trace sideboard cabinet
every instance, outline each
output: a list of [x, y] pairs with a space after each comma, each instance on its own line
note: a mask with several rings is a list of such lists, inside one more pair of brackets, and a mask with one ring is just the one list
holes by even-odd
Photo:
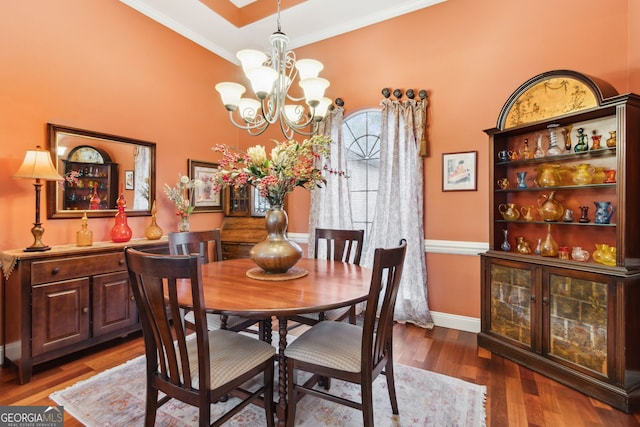
[[20, 250], [3, 251], [2, 258], [5, 280], [4, 317], [5, 337], [5, 366], [11, 363], [17, 366], [19, 383], [23, 384], [30, 381], [33, 366], [130, 333], [140, 329], [135, 301], [130, 289], [123, 249], [128, 245], [142, 250], [163, 253], [167, 252], [167, 240], [153, 241], [138, 239], [125, 243], [97, 243], [90, 247], [81, 248], [74, 245], [54, 246], [50, 252], [24, 252]]
[[607, 83], [572, 71], [560, 70], [541, 74], [524, 83], [509, 99], [500, 113], [497, 128], [487, 130], [490, 144], [489, 156], [490, 198], [489, 250], [482, 255], [481, 331], [478, 337], [478, 344], [624, 411], [631, 412], [640, 409], [640, 317], [637, 312], [640, 302], [640, 196], [640, 110], [640, 97], [633, 94], [620, 95]]

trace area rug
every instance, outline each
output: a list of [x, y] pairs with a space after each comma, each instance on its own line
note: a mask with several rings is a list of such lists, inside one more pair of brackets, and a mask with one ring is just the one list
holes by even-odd
[[[485, 426], [485, 411], [484, 404], [486, 387], [443, 375], [407, 366], [395, 364], [395, 378], [399, 415], [392, 414], [384, 375], [380, 375], [374, 382], [374, 416], [377, 427], [437, 426], [442, 427], [467, 426], [471, 427]], [[87, 426], [95, 427], [114, 426], [140, 426], [144, 425], [145, 399], [145, 355], [132, 360], [54, 393], [49, 396], [71, 415]], [[298, 404], [296, 420], [296, 426], [316, 427], [321, 426], [362, 426], [362, 416], [360, 411], [310, 396], [305, 396]], [[156, 426], [197, 426], [197, 409], [172, 399], [157, 412]], [[265, 426], [264, 410], [254, 405], [249, 405], [228, 422], [227, 426]], [[330, 391], [351, 399], [360, 399], [359, 386], [333, 379]], [[212, 419], [217, 417], [236, 399], [231, 399], [226, 403], [219, 403], [212, 406]]]

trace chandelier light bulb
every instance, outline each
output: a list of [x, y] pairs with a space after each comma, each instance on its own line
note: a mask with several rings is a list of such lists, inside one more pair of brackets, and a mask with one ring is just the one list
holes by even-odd
[[319, 101], [319, 105], [315, 108], [313, 112], [314, 116], [313, 117], [315, 121], [321, 121], [326, 115], [331, 104], [332, 104], [332, 100], [328, 97], [324, 97]]
[[303, 89], [305, 98], [308, 105], [315, 108], [323, 97], [326, 89], [330, 85], [329, 81], [323, 78], [310, 78], [299, 81], [299, 86]]
[[295, 66], [298, 71], [299, 75], [300, 81], [310, 78], [316, 78], [323, 69], [324, 68], [323, 64], [319, 61], [312, 59], [301, 59], [296, 62]]
[[299, 122], [304, 112], [304, 108], [300, 105], [285, 105], [285, 113], [287, 118], [290, 122], [295, 123]]
[[223, 103], [228, 111], [234, 111], [237, 107], [239, 105], [242, 94], [246, 91], [245, 87], [237, 83], [229, 82], [223, 82], [216, 84], [215, 88], [219, 93]]
[[236, 55], [237, 59], [241, 62], [241, 65], [246, 76], [248, 70], [262, 66], [267, 60], [267, 55], [263, 52], [257, 50], [251, 49], [245, 49], [237, 52]]
[[250, 81], [254, 92], [259, 99], [265, 99], [273, 90], [274, 83], [278, 77], [278, 73], [273, 68], [262, 66], [260, 67], [252, 68], [246, 72], [247, 77]]
[[260, 102], [254, 99], [250, 98], [241, 98], [238, 108], [241, 116], [246, 123], [253, 121], [256, 117], [261, 106]]

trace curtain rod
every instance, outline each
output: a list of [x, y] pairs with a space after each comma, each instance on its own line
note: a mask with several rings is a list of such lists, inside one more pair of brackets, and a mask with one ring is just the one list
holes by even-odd
[[[402, 89], [394, 89], [393, 92], [393, 96], [399, 100], [403, 95]], [[381, 92], [385, 98], [389, 98], [392, 92], [390, 88], [383, 88]], [[414, 99], [416, 95], [415, 91], [412, 89], [408, 89], [406, 92], [406, 96], [410, 99]], [[427, 97], [427, 91], [423, 89], [418, 92], [418, 96], [421, 100], [425, 100]]]

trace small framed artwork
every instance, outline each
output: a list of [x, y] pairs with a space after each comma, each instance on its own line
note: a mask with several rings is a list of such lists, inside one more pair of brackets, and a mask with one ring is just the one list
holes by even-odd
[[468, 151], [470, 152], [443, 153], [443, 183], [442, 187], [443, 191], [477, 191], [477, 151]]
[[125, 190], [133, 190], [134, 188], [134, 171], [132, 170], [125, 170], [124, 179], [125, 177]]
[[213, 184], [216, 173], [218, 169], [218, 164], [214, 163], [200, 161], [189, 159], [188, 164], [190, 179], [197, 179], [202, 181], [203, 185], [195, 189], [194, 200], [194, 213], [199, 212], [223, 212], [223, 192], [213, 192]]

